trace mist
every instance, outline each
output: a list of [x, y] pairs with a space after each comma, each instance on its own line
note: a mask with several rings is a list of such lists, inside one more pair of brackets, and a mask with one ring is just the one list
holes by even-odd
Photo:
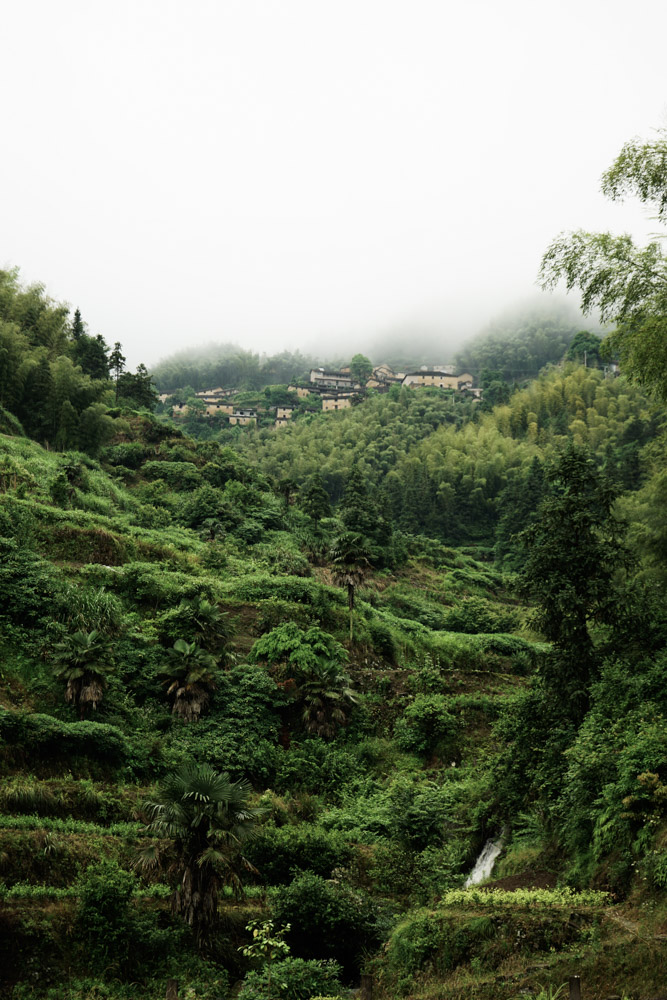
[[663, 31], [667, 18], [663, 5], [641, 0], [631, 22], [619, 0], [581, 4], [566, 0], [555, 9], [523, 0], [476, 0], [459, 8], [432, 0], [344, 0], [332, 5], [303, 0], [226, 2], [153, 0], [88, 3], [84, 0], [25, 0], [3, 11], [6, 50], [2, 62], [4, 156], [0, 157], [0, 267], [19, 266], [24, 282], [43, 282], [51, 296], [80, 309], [91, 333], [121, 341], [130, 365], [154, 363], [187, 345], [226, 341], [267, 354], [299, 349], [327, 358], [362, 350], [371, 355], [402, 335], [443, 361], [511, 302], [532, 295], [541, 255], [556, 233], [571, 228], [628, 230], [641, 241], [655, 227], [635, 206], [610, 204], [599, 194], [599, 177], [630, 136], [645, 135], [664, 118]]

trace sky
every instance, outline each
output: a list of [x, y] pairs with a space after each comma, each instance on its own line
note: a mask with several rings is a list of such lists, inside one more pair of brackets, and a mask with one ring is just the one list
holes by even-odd
[[0, 268], [19, 267], [23, 282], [43, 282], [50, 296], [80, 309], [91, 333], [122, 342], [129, 364], [154, 363], [176, 350], [219, 340], [266, 353], [302, 348], [322, 356], [366, 348], [387, 330], [433, 329], [435, 362], [448, 359], [451, 344], [486, 324], [509, 304], [533, 295], [540, 258], [552, 238], [567, 229], [629, 231], [642, 241], [658, 227], [639, 206], [612, 204], [599, 193], [600, 177], [628, 139], [667, 125], [667, 73], [664, 60], [667, 7], [662, 0], [502, 0], [189, 0], [19, 0], [3, 5], [0, 87], [3, 97], [0, 166]]

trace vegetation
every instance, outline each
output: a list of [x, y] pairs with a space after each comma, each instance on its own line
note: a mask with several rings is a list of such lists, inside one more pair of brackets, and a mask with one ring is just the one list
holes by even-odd
[[[389, 389], [337, 414], [306, 416], [277, 433], [261, 428], [192, 438], [130, 393], [120, 343], [111, 351], [40, 289], [23, 289], [6, 274], [1, 289], [3, 435], [0, 439], [0, 964], [3, 996], [17, 998], [164, 997], [168, 977], [190, 998], [347, 998], [367, 974], [379, 1000], [472, 994], [488, 1000], [553, 991], [574, 972], [590, 979], [592, 995], [653, 995], [664, 977], [655, 940], [664, 933], [667, 853], [666, 539], [664, 521], [667, 433], [661, 401], [604, 365], [607, 341], [564, 321], [551, 330], [525, 319], [471, 345], [468, 359], [482, 365], [486, 399], [480, 404], [445, 391]], [[502, 836], [503, 846], [490, 886], [463, 886], [487, 839]], [[260, 393], [268, 365], [221, 352], [220, 360]], [[191, 387], [225, 381], [225, 376], [195, 357], [188, 379]], [[160, 387], [187, 389], [184, 361], [164, 370]], [[278, 374], [287, 385], [304, 359], [286, 359]], [[69, 389], [58, 397], [34, 387], [50, 377]], [[516, 377], [518, 358], [544, 370]], [[626, 170], [641, 178], [641, 149]]]

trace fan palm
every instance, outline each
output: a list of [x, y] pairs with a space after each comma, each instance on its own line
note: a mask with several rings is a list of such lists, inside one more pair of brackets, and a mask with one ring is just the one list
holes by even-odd
[[302, 719], [306, 730], [327, 739], [334, 738], [338, 726], [345, 725], [351, 707], [358, 702], [350, 685], [350, 678], [341, 668], [340, 663], [330, 660], [325, 662], [320, 661], [305, 672], [304, 679], [299, 686], [299, 697], [303, 704]]
[[196, 639], [207, 649], [217, 651], [226, 645], [231, 636], [231, 631], [227, 613], [221, 611], [216, 604], [201, 597], [191, 604], [192, 621], [196, 629]]
[[115, 670], [109, 638], [96, 631], [87, 632], [80, 630], [73, 633], [55, 646], [53, 673], [57, 677], [66, 681], [65, 699], [68, 703], [79, 706], [82, 718], [88, 705], [95, 711], [103, 697], [103, 693], [107, 685], [109, 675]]
[[[230, 885], [238, 897], [242, 894], [241, 871], [256, 871], [242, 854], [243, 845], [254, 835], [256, 821], [263, 811], [251, 807], [248, 802], [252, 789], [246, 780], [231, 781], [228, 772], [218, 773], [208, 765], [189, 764], [164, 779], [153, 799], [144, 803], [144, 810], [148, 817], [147, 831], [158, 838], [171, 840], [173, 847], [172, 870], [177, 873], [178, 883], [172, 898], [172, 911], [179, 914], [193, 930], [199, 947], [209, 941], [218, 919], [217, 905], [219, 888], [223, 885]], [[139, 864], [149, 868], [155, 866], [155, 849], [148, 848], [140, 854]]]
[[195, 643], [189, 643], [182, 639], [178, 639], [167, 653], [170, 663], [158, 671], [166, 676], [167, 695], [173, 699], [172, 712], [188, 722], [196, 721], [208, 704], [212, 692], [215, 688], [215, 677], [216, 659]]
[[347, 588], [349, 614], [350, 618], [350, 642], [353, 638], [353, 622], [356, 588], [362, 584], [370, 569], [370, 549], [364, 536], [358, 532], [347, 531], [342, 533], [335, 538], [330, 549], [330, 556], [333, 580], [336, 584]]

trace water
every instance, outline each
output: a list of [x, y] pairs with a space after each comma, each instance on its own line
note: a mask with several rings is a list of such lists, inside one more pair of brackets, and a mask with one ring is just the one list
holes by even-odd
[[502, 849], [503, 843], [501, 838], [495, 839], [491, 838], [486, 843], [476, 861], [473, 870], [463, 885], [466, 888], [479, 883], [488, 878], [491, 874], [496, 860]]

